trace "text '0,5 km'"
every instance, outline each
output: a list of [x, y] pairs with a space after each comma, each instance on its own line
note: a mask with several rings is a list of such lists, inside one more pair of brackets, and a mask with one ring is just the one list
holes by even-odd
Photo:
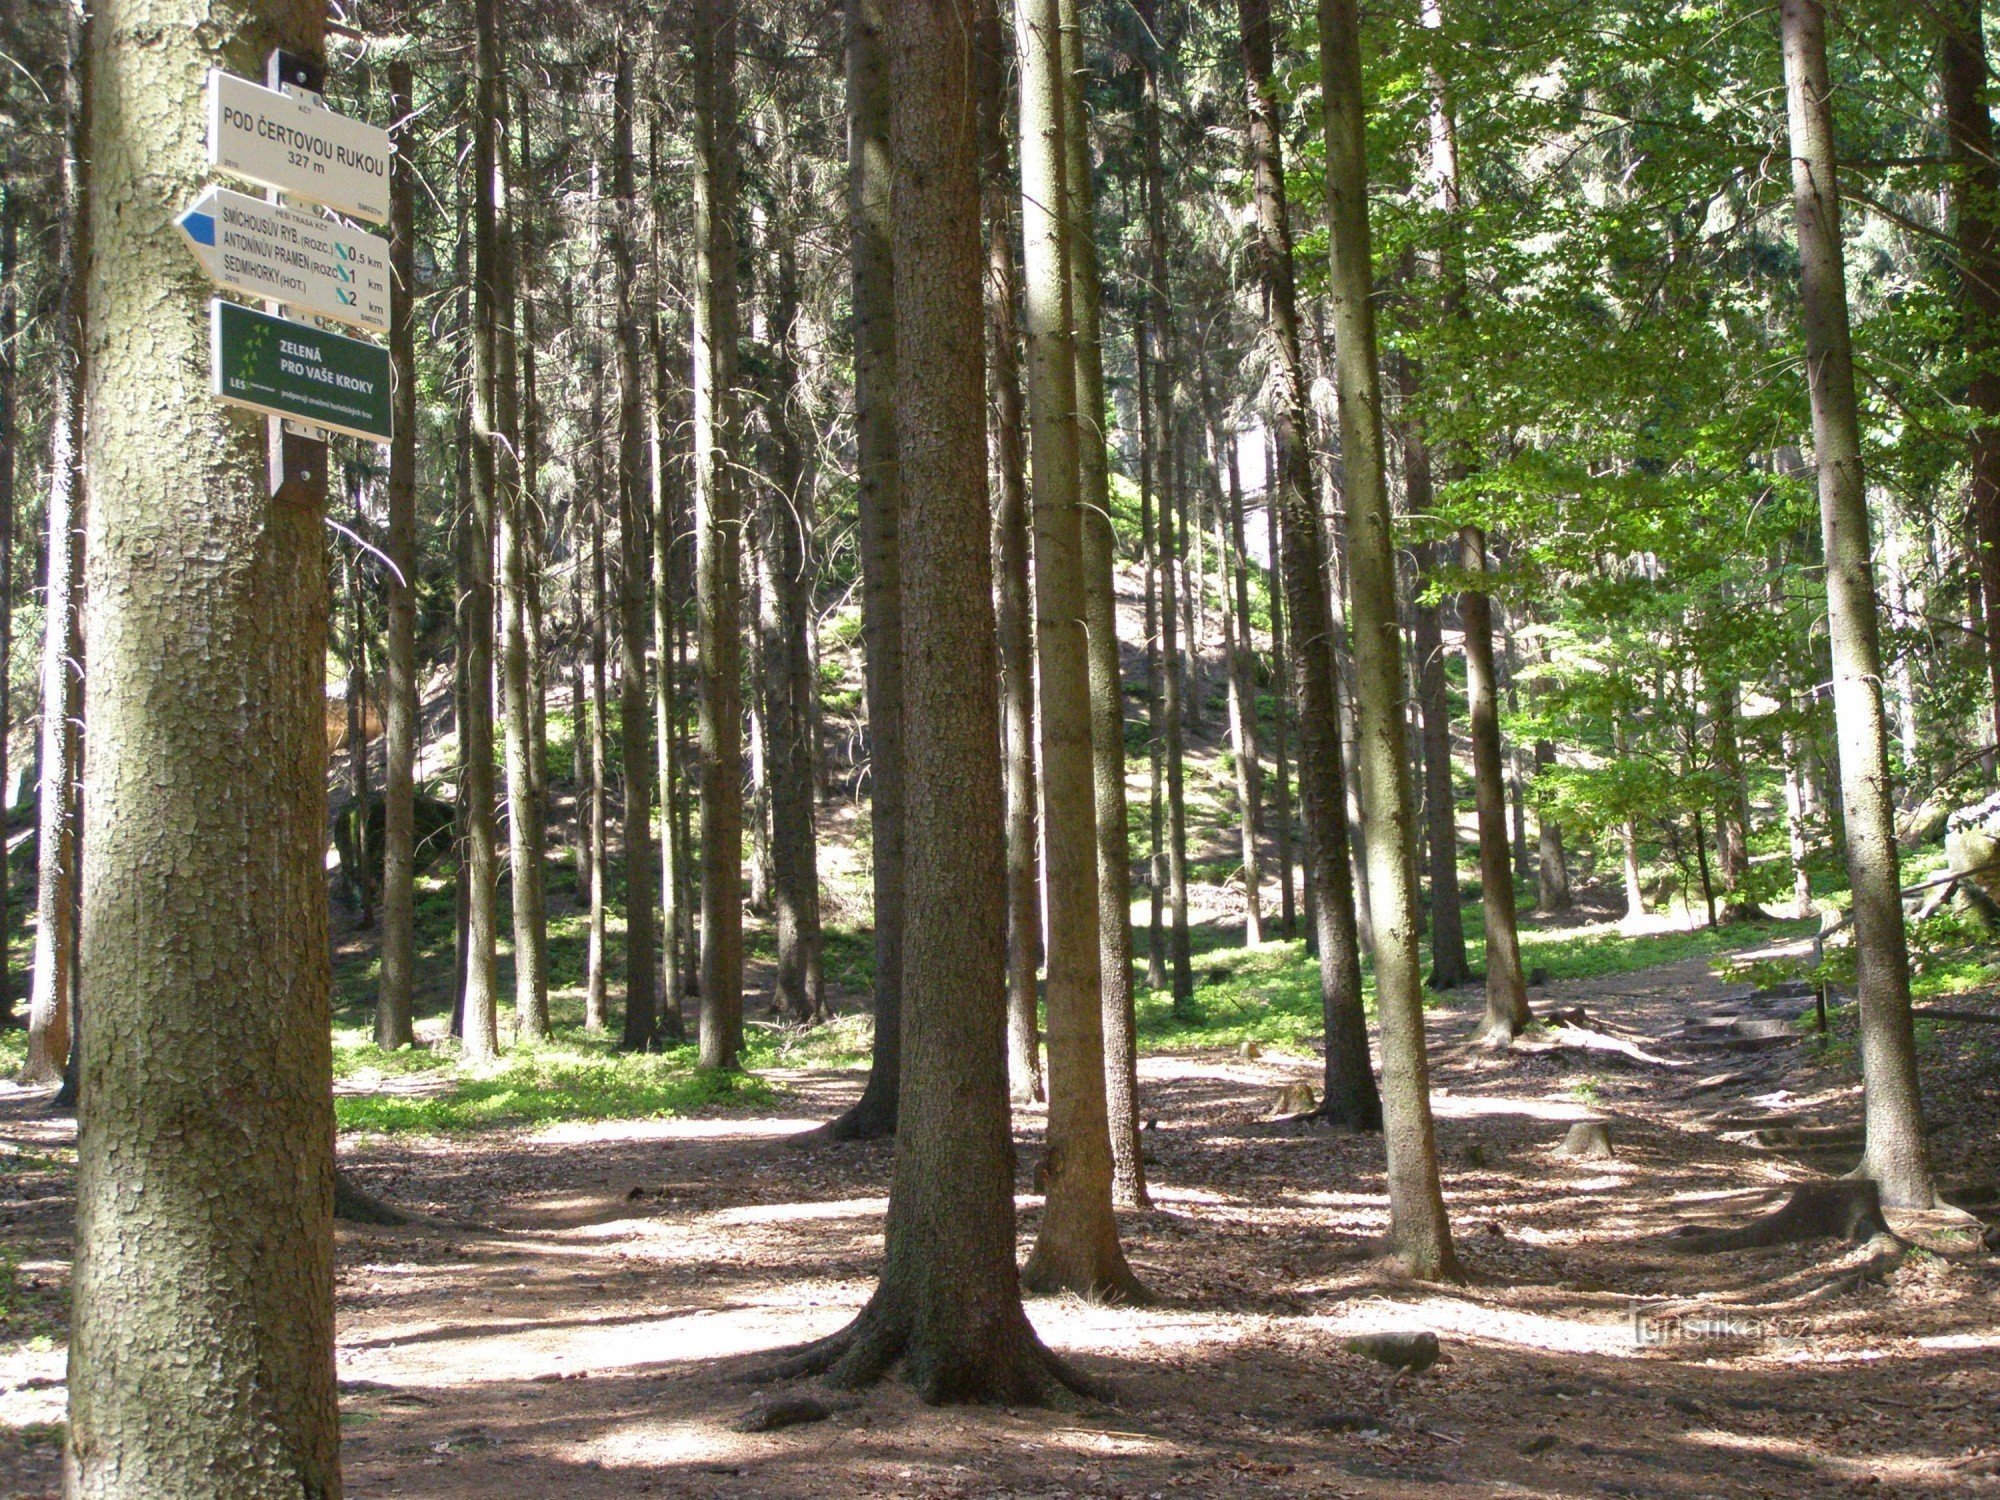
[[376, 222], [387, 222], [391, 145], [387, 130], [333, 112], [311, 99], [293, 96], [215, 69], [209, 73], [208, 155], [211, 165], [256, 184], [308, 199], [341, 213]]
[[212, 282], [234, 291], [282, 302], [294, 310], [375, 331], [387, 331], [390, 297], [389, 244], [382, 237], [347, 227], [318, 214], [273, 204], [228, 189], [209, 187], [175, 222]]

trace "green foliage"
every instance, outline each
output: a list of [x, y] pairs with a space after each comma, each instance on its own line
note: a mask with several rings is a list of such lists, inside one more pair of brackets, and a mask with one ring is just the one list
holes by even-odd
[[[760, 1106], [777, 1097], [771, 1085], [751, 1074], [700, 1069], [692, 1046], [657, 1054], [613, 1054], [597, 1039], [563, 1034], [544, 1046], [515, 1045], [494, 1070], [456, 1073], [437, 1092], [379, 1092], [336, 1096], [336, 1119], [340, 1130], [392, 1133], [446, 1133], [496, 1127], [529, 1127], [565, 1121], [674, 1117], [715, 1105]], [[342, 1074], [352, 1079], [361, 1070], [359, 1059]]]

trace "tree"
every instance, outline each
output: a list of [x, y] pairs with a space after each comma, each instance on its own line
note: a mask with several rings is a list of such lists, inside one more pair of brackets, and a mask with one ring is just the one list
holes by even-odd
[[86, 471], [91, 477], [86, 715], [92, 729], [82, 959], [83, 1081], [65, 1464], [69, 1493], [90, 1497], [339, 1495], [341, 1486], [333, 1349], [331, 983], [323, 854], [326, 824], [324, 657], [329, 603], [324, 550], [325, 448], [290, 440], [286, 481], [271, 494], [266, 421], [203, 398], [209, 358], [208, 287], [171, 223], [209, 178], [199, 128], [208, 69], [254, 72], [272, 47], [317, 52], [324, 8], [308, 0], [276, 0], [249, 13], [105, 0], [93, 14], [88, 67], [93, 195], [126, 210], [94, 216], [86, 296]]
[[1342, 451], [1346, 465], [1359, 766], [1368, 845], [1376, 985], [1383, 1043], [1383, 1098], [1392, 1245], [1409, 1272], [1425, 1279], [1459, 1278], [1439, 1180], [1430, 1104], [1410, 827], [1412, 812], [1400, 699], [1403, 675], [1395, 604], [1394, 545], [1384, 471], [1380, 382], [1375, 333], [1359, 27], [1356, 0], [1319, 0], [1321, 82], [1325, 109], [1327, 215], [1331, 245], [1330, 286], [1335, 338]]
[[1348, 822], [1342, 801], [1343, 753], [1334, 678], [1327, 567], [1314, 500], [1279, 120], [1272, 74], [1273, 50], [1268, 0], [1238, 0], [1239, 39], [1250, 91], [1249, 141], [1257, 214], [1257, 264], [1266, 295], [1267, 337], [1274, 363], [1272, 416], [1277, 435], [1274, 508], [1279, 521], [1283, 584], [1291, 633], [1292, 690], [1298, 707], [1300, 789], [1306, 817], [1307, 888], [1312, 893], [1325, 1027], [1325, 1093], [1320, 1113], [1360, 1131], [1378, 1129], [1382, 1123], [1381, 1104], [1369, 1059], [1348, 845]]
[[1780, 9], [1807, 369], [1823, 537], [1841, 788], [1845, 810], [1847, 867], [1853, 896], [1864, 1089], [1865, 1147], [1859, 1173], [1877, 1181], [1885, 1204], [1928, 1208], [1936, 1201], [1918, 1084], [1886, 728], [1881, 695], [1881, 660], [1870, 554], [1870, 534], [1849, 328], [1826, 51], [1826, 16], [1819, 0], [1782, 0]]
[[388, 68], [390, 114], [402, 125], [399, 149], [391, 161], [390, 204], [391, 257], [390, 358], [395, 378], [387, 496], [386, 554], [391, 567], [386, 582], [384, 809], [381, 960], [375, 1029], [376, 1044], [387, 1050], [412, 1044], [415, 956], [415, 765], [419, 725], [416, 642], [417, 496], [415, 313], [415, 205], [413, 69], [407, 56], [394, 58]]
[[734, 77], [736, 0], [694, 0], [693, 15], [693, 90], [696, 126], [694, 385], [699, 713], [701, 764], [701, 895], [700, 1054], [704, 1067], [735, 1067], [742, 1041], [742, 826], [740, 650], [740, 497], [729, 466], [739, 430], [735, 409], [737, 315], [736, 266], [737, 109]]
[[1074, 334], [1080, 554], [1083, 579], [1096, 844], [1100, 1004], [1104, 1058], [1104, 1088], [1113, 1166], [1113, 1191], [1119, 1201], [1142, 1207], [1148, 1202], [1139, 1138], [1128, 817], [1125, 797], [1124, 694], [1116, 614], [1115, 545], [1109, 488], [1101, 295], [1091, 154], [1084, 99], [1086, 74], [1076, 0], [1059, 0], [1063, 119], [1066, 243]]
[[1106, 1107], [1089, 669], [1081, 531], [1076, 370], [1066, 171], [1064, 76], [1058, 0], [1018, 0], [1015, 35], [1020, 59], [1022, 212], [1041, 766], [1047, 901], [1048, 1135], [1042, 1170], [1048, 1193], [1039, 1236], [1022, 1278], [1033, 1289], [1118, 1297], [1138, 1290], [1118, 1244], [1111, 1200], [1112, 1174]]
[[851, 1386], [876, 1379], [896, 1362], [924, 1401], [1028, 1403], [1082, 1383], [1041, 1346], [1022, 1309], [1014, 1252], [1013, 1158], [1002, 1047], [1006, 921], [997, 691], [985, 480], [980, 213], [976, 125], [966, 108], [975, 17], [963, 0], [892, 0], [883, 14], [893, 112], [898, 445], [904, 504], [900, 535], [905, 632], [904, 675], [908, 831], [904, 1086], [881, 1281], [861, 1315], [838, 1335], [800, 1352], [785, 1368]]
[[896, 400], [897, 372], [890, 136], [891, 110], [885, 37], [889, 0], [847, 0], [848, 201], [854, 342], [857, 479], [871, 769], [872, 890], [874, 909], [873, 1042], [869, 1077], [860, 1100], [827, 1127], [834, 1139], [869, 1139], [896, 1132], [901, 1080], [904, 922], [904, 786], [901, 573], [899, 563], [901, 488]]
[[615, 282], [618, 398], [618, 486], [620, 533], [620, 733], [624, 794], [622, 827], [625, 858], [626, 932], [626, 1000], [620, 1046], [628, 1050], [649, 1050], [657, 1033], [656, 856], [651, 838], [654, 773], [646, 652], [650, 616], [652, 548], [646, 521], [653, 507], [646, 471], [645, 374], [641, 361], [637, 294], [639, 213], [635, 187], [632, 61], [629, 48], [620, 42], [616, 60], [612, 154], [612, 256]]
[[42, 711], [35, 953], [28, 1022], [29, 1050], [22, 1081], [40, 1084], [64, 1076], [72, 1055], [80, 867], [83, 565], [86, 515], [83, 477], [86, 286], [84, 270], [88, 262], [88, 12], [78, 0], [66, 0], [64, 7], [66, 66], [63, 71], [63, 137], [52, 337], [54, 351], [46, 512], [47, 554], [43, 645], [40, 664]]

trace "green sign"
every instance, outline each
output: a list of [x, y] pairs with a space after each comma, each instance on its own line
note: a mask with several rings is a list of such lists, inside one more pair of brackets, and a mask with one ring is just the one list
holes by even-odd
[[226, 402], [316, 425], [362, 439], [387, 444], [391, 434], [389, 357], [381, 346], [321, 330], [218, 298], [212, 302], [212, 361], [214, 394]]

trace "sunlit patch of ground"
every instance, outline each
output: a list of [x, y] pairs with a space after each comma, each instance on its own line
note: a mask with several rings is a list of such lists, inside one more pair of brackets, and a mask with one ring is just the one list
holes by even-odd
[[[410, 1227], [340, 1231], [339, 1334], [348, 1493], [356, 1497], [625, 1496], [1746, 1496], [2000, 1492], [2000, 1279], [1992, 1256], [1913, 1256], [1882, 1285], [1795, 1307], [1790, 1300], [1866, 1254], [1829, 1243], [1699, 1257], [1678, 1254], [1664, 1235], [1684, 1222], [1741, 1218], [1814, 1169], [1715, 1132], [1710, 1117], [1726, 1110], [1790, 1110], [1835, 1124], [1855, 1117], [1852, 1081], [1799, 1044], [1715, 1057], [1676, 1040], [1691, 1010], [1731, 996], [1699, 960], [1539, 991], [1536, 1005], [1578, 1005], [1631, 1052], [1556, 1044], [1497, 1056], [1469, 1046], [1478, 997], [1466, 993], [1432, 1015], [1439, 1146], [1466, 1287], [1414, 1286], [1377, 1258], [1387, 1219], [1381, 1141], [1271, 1117], [1281, 1084], [1318, 1081], [1315, 1061], [1280, 1051], [1149, 1054], [1141, 1065], [1154, 1210], [1120, 1214], [1129, 1257], [1161, 1301], [1139, 1309], [1035, 1298], [1029, 1313], [1047, 1343], [1114, 1388], [1117, 1404], [1058, 1411], [926, 1410], [895, 1382], [857, 1393], [822, 1391], [828, 1419], [776, 1433], [741, 1434], [732, 1425], [771, 1384], [758, 1376], [772, 1351], [835, 1331], [864, 1304], [879, 1266], [892, 1146], [803, 1144], [808, 1130], [855, 1094], [861, 1075], [838, 1067], [784, 1069], [774, 1105], [714, 1107], [686, 1120], [584, 1121], [438, 1137], [357, 1137], [345, 1160], [364, 1185], [425, 1215]], [[62, 1402], [60, 1325], [72, 1156], [35, 1096], [17, 1096], [0, 1111], [0, 1145], [47, 1164], [0, 1176], [0, 1225], [46, 1327], [0, 1348], [0, 1494], [52, 1495]], [[1360, 1333], [1434, 1330], [1445, 1357], [1403, 1383], [1346, 1345]], [[1040, 1224], [1031, 1178], [1044, 1115], [1020, 1114], [1019, 1221], [1024, 1254]], [[1554, 1151], [1570, 1123], [1607, 1120], [1619, 1155], [1574, 1161]], [[1702, 1312], [1763, 1316], [1755, 1335], [1695, 1333]], [[1671, 1336], [1643, 1336], [1633, 1310], [1687, 1315]]]

